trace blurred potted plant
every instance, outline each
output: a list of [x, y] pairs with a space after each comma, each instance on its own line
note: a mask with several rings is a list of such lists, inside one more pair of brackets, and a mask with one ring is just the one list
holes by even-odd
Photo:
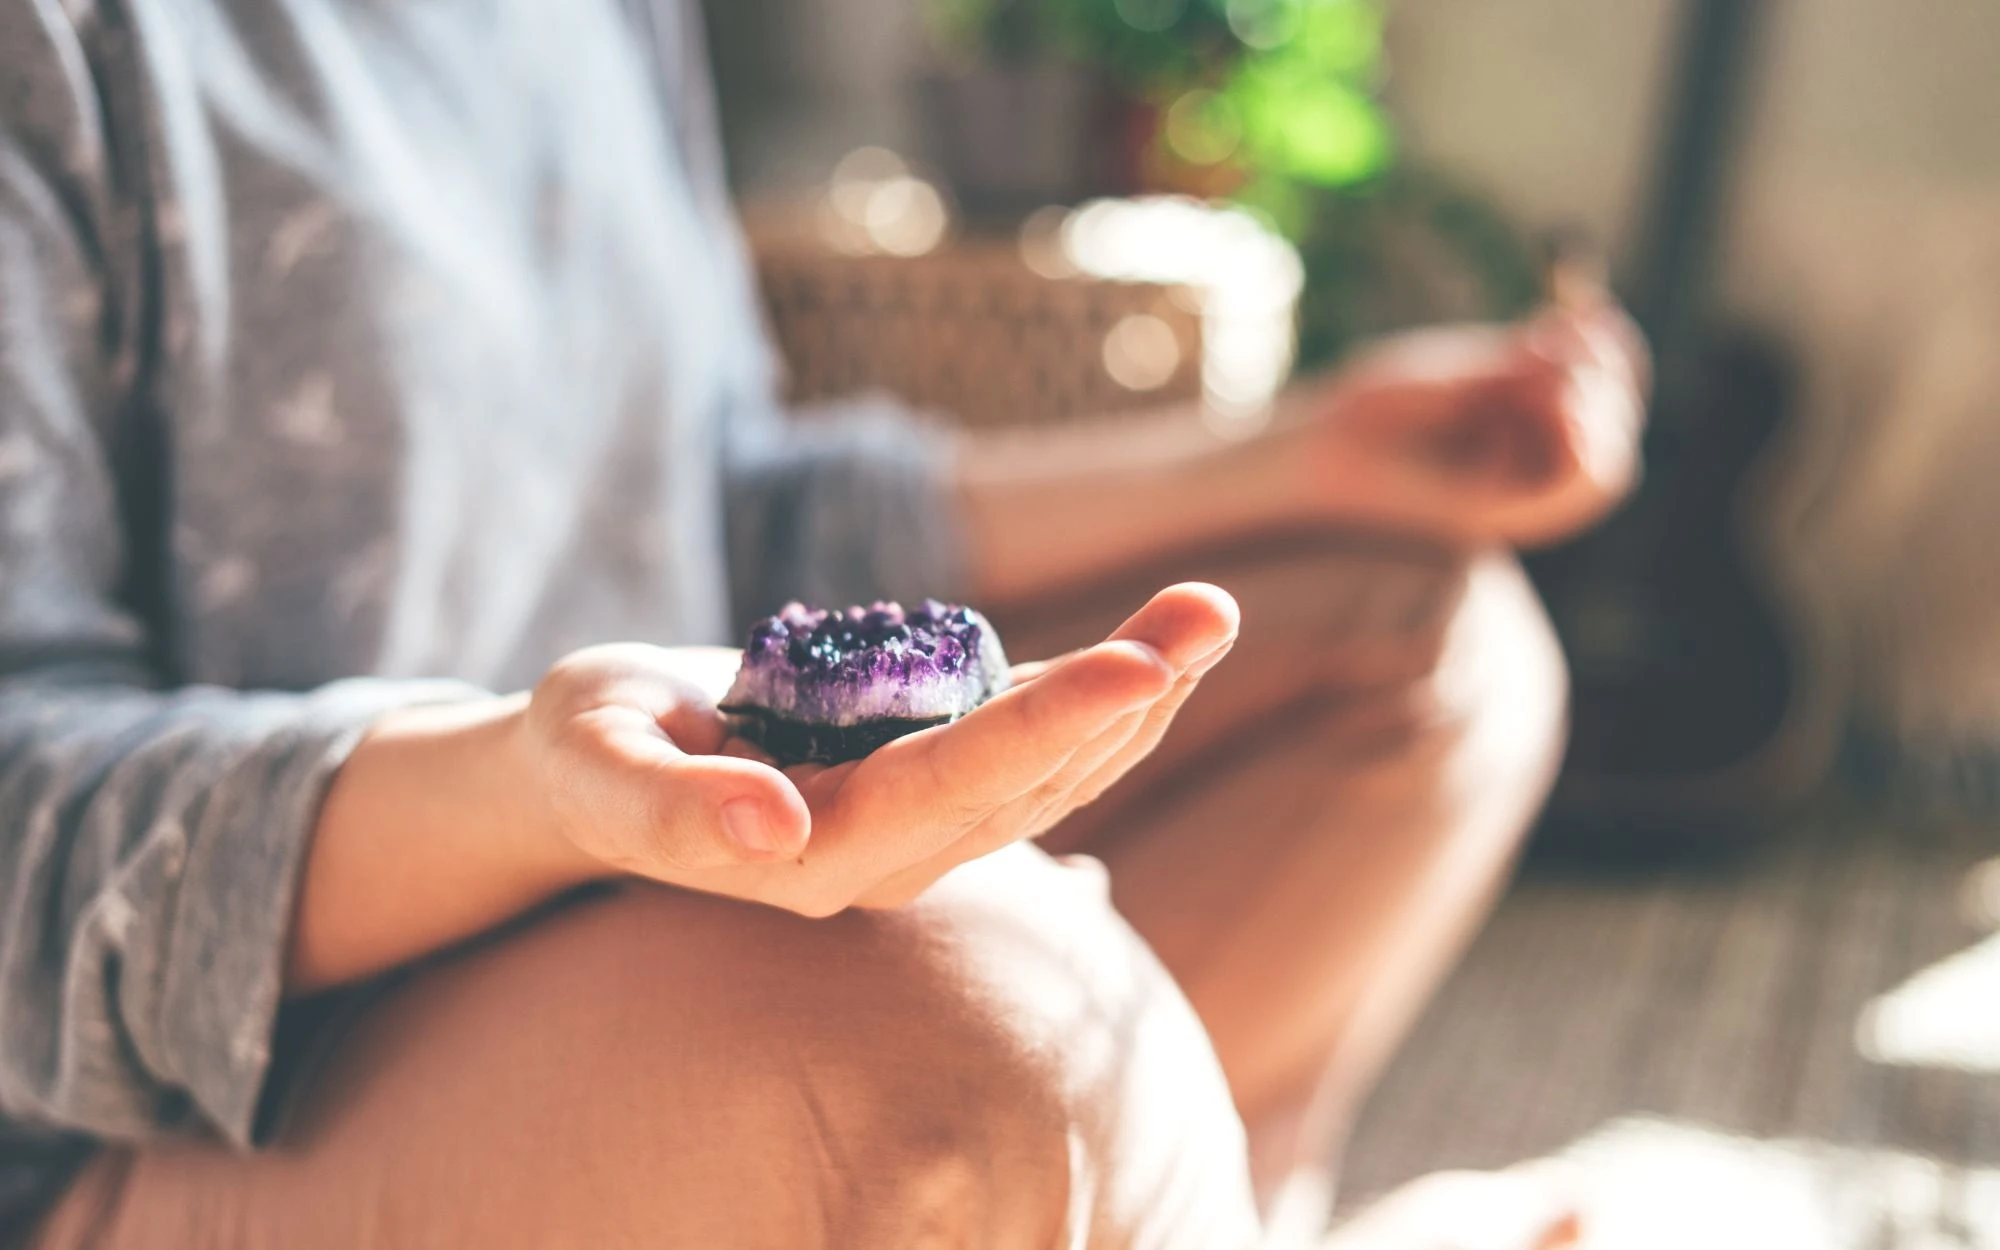
[[1071, 144], [1069, 191], [1042, 199], [1073, 199], [1082, 194], [1160, 192], [1232, 199], [1258, 211], [1299, 249], [1308, 279], [1300, 308], [1300, 361], [1310, 366], [1337, 357], [1361, 336], [1428, 319], [1513, 315], [1533, 302], [1539, 286], [1533, 251], [1495, 209], [1442, 175], [1401, 160], [1379, 93], [1386, 77], [1381, 0], [928, 0], [927, 16], [941, 65], [925, 112], [939, 165], [969, 203], [979, 204], [982, 188], [960, 171], [1012, 146]]

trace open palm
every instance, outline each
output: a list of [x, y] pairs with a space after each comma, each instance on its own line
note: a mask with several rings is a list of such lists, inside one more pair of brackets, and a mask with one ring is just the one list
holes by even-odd
[[[556, 666], [535, 693], [530, 715], [558, 827], [584, 856], [616, 871], [822, 917], [852, 906], [893, 906], [908, 901], [955, 866], [1046, 830], [1100, 794], [1153, 748], [1202, 676], [1225, 656], [1237, 634], [1235, 601], [1214, 586], [1186, 584], [1164, 589], [1104, 642], [1052, 661], [1016, 666], [1011, 687], [962, 719], [893, 741], [859, 762], [778, 770], [746, 743], [729, 739], [715, 703], [738, 657], [723, 650], [616, 645], [579, 652]], [[753, 807], [763, 834], [755, 847], [729, 834], [731, 812]]]

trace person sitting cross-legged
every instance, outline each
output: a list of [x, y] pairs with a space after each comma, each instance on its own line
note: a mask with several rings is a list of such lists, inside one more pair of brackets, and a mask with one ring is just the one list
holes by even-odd
[[[1564, 667], [1510, 548], [1574, 533], [1616, 502], [1632, 477], [1645, 355], [1612, 305], [1554, 308], [1518, 326], [1440, 328], [1391, 340], [1286, 397], [1268, 431], [1225, 443], [1188, 411], [1005, 438], [941, 434], [878, 402], [795, 420], [783, 410], [726, 204], [693, 5], [670, 0], [384, 5], [371, 0], [87, 1], [0, 13], [0, 759], [0, 1241], [56, 1250], [192, 1247], [1255, 1246], [1278, 1236], [1272, 1212], [1322, 1209], [1344, 1131], [1360, 1099], [1486, 910], [1549, 784], [1562, 745]], [[740, 624], [793, 598], [830, 605], [928, 596], [980, 605], [1020, 659], [1012, 687], [954, 723], [900, 739], [855, 763], [782, 769], [730, 736], [717, 707]], [[1355, 1227], [1341, 1246], [1419, 1244], [1439, 1212], [1484, 1212], [1471, 1236], [1525, 1248], [1565, 1235], [1570, 1215], [1537, 1179], [1435, 1181]]]

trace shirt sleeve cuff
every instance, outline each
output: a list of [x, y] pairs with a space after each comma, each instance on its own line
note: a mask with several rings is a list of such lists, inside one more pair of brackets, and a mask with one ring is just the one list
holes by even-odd
[[187, 839], [181, 896], [185, 909], [173, 928], [166, 959], [161, 1037], [181, 1060], [181, 1078], [203, 1121], [239, 1148], [254, 1145], [282, 994], [283, 967], [303, 865], [324, 797], [336, 773], [376, 717], [400, 707], [478, 697], [481, 691], [457, 683], [357, 680], [334, 683], [305, 698], [296, 715], [257, 742], [232, 768], [228, 784], [218, 785]]
[[965, 534], [953, 483], [960, 440], [947, 430], [924, 424], [887, 399], [864, 399], [813, 410], [796, 417], [785, 455], [752, 468], [731, 483], [730, 518], [733, 611], [739, 628], [794, 598], [823, 606], [878, 600], [961, 599], [968, 588]]

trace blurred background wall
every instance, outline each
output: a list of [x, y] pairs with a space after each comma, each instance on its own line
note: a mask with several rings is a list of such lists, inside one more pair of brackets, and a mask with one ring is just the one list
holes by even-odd
[[[2000, 394], [2000, 6], [1985, 0], [1795, 0], [1776, 6], [1741, 147], [1740, 188], [1728, 237], [1724, 298], [1736, 311], [1781, 331], [1805, 361], [1809, 403], [1780, 463], [1780, 490], [1767, 519], [1782, 557], [1816, 602], [1846, 628], [1861, 725], [1924, 752], [1988, 752], [2000, 739]], [[1405, 0], [1393, 9], [1394, 103], [1408, 143], [1471, 175], [1529, 223], [1578, 217], [1605, 238], [1629, 240], [1678, 6], [1669, 0]]]
[[[1849, 643], [1857, 722], [1865, 732], [1937, 757], [2000, 759], [2000, 47], [2000, 6], [1989, 0], [1789, 0], [1776, 6], [1742, 143], [1741, 182], [1728, 229], [1724, 295], [1731, 309], [1780, 331], [1805, 363], [1809, 405], [1778, 457], [1774, 488], [1755, 518], [1814, 611], [1838, 622]], [[1400, 0], [1391, 6], [1389, 100], [1407, 147], [1464, 176], [1527, 226], [1579, 221], [1607, 240], [1629, 240], [1652, 156], [1652, 134], [1681, 6], [1674, 0]], [[736, 178], [750, 195], [796, 189], [823, 178], [842, 154], [865, 142], [911, 150], [917, 128], [908, 82], [926, 55], [915, 0], [710, 0], [710, 16]]]

